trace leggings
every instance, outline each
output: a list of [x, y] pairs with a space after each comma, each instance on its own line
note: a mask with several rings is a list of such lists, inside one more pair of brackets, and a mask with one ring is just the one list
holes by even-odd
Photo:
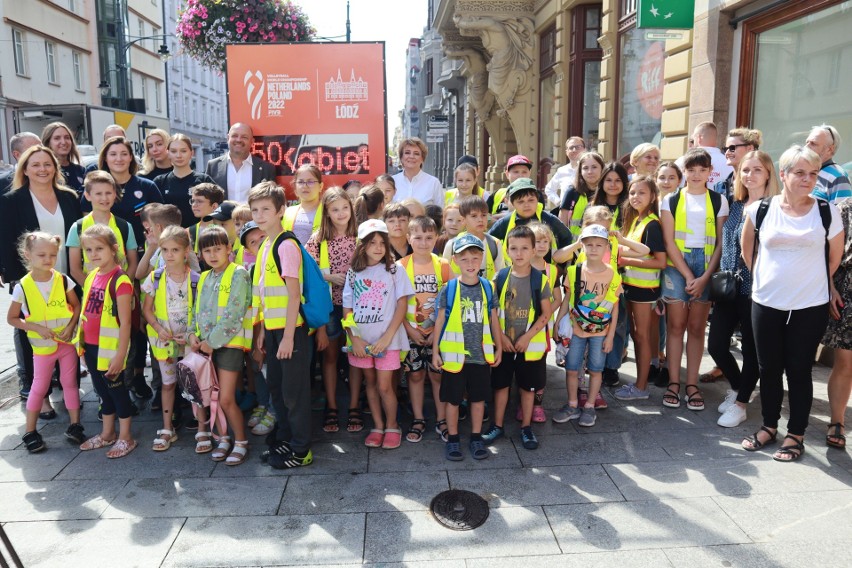
[[[738, 392], [737, 401], [748, 404], [758, 380], [758, 362], [752, 326], [752, 302], [750, 296], [738, 296], [735, 300], [727, 302], [716, 302], [713, 308], [708, 339], [708, 350], [715, 363], [719, 367], [730, 382], [731, 389]], [[741, 351], [743, 359], [742, 370], [738, 365], [736, 360], [731, 353], [730, 342], [737, 324], [741, 324]]]
[[97, 370], [98, 345], [85, 344], [85, 359], [95, 389], [101, 399], [101, 411], [104, 416], [117, 414], [120, 419], [130, 418], [132, 414], [131, 408], [132, 404], [121, 374], [113, 380], [107, 378], [104, 371]]
[[782, 375], [786, 373], [789, 395], [790, 417], [788, 423], [788, 433], [798, 436], [804, 436], [813, 399], [812, 367], [818, 346], [828, 323], [828, 304], [796, 310], [783, 311], [761, 305], [754, 302], [752, 308], [752, 322], [759, 366], [763, 423], [768, 428], [777, 429], [784, 392]]
[[40, 411], [44, 397], [47, 395], [56, 363], [59, 363], [60, 372], [59, 376], [63, 389], [65, 405], [68, 410], [76, 410], [80, 408], [80, 402], [77, 381], [77, 371], [79, 359], [73, 346], [65, 343], [58, 343], [56, 352], [48, 355], [34, 355], [33, 360], [34, 376], [26, 406], [28, 412]]

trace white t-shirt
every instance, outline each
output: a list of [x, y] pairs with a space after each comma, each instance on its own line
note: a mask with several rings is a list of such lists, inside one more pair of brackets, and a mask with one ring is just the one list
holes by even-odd
[[[707, 151], [711, 158], [711, 172], [707, 184], [708, 189], [713, 189], [715, 184], [726, 179], [733, 171], [733, 167], [728, 165], [724, 154], [719, 148], [711, 147], [700, 147], [704, 150]], [[681, 187], [684, 187], [686, 182], [686, 173], [683, 164], [683, 157], [676, 159], [676, 163], [684, 173], [684, 178], [681, 183]]]
[[569, 163], [562, 166], [557, 169], [554, 175], [547, 184], [544, 191], [549, 203], [556, 207], [560, 205], [565, 192], [569, 186], [574, 185], [576, 178], [576, 169]]
[[[12, 294], [12, 301], [22, 304], [21, 311], [24, 316], [29, 316], [29, 311], [24, 292], [20, 282], [15, 284]], [[53, 283], [53, 277], [45, 282], [34, 281], [46, 303], [49, 299]], [[75, 284], [69, 276], [62, 274], [65, 280], [66, 292], [74, 291]]]
[[[384, 264], [380, 263], [356, 273], [349, 269], [343, 291], [343, 307], [352, 309], [356, 325], [361, 338], [369, 344], [373, 344], [386, 332], [395, 312], [397, 302], [400, 298], [415, 295], [414, 290], [403, 267], [397, 263], [395, 273], [388, 272]], [[409, 350], [409, 343], [407, 334], [400, 324], [387, 350]]]
[[412, 197], [416, 199], [425, 207], [426, 205], [433, 204], [443, 208], [445, 200], [445, 194], [442, 186], [439, 180], [426, 172], [421, 171], [410, 180], [405, 176], [404, 172], [400, 172], [392, 176], [395, 182], [396, 192], [393, 201], [400, 202], [408, 198]]
[[[760, 240], [756, 263], [753, 272], [752, 299], [759, 304], [782, 311], [797, 310], [821, 305], [829, 302], [829, 295], [825, 261], [825, 233], [816, 201], [808, 213], [801, 217], [791, 217], [780, 209], [780, 198], [773, 198], [760, 229]], [[843, 231], [841, 217], [835, 206], [830, 205], [832, 219], [828, 234], [829, 240]], [[746, 214], [754, 225], [759, 201], [746, 208]]]
[[38, 200], [35, 196], [31, 194], [32, 199], [39, 225], [39, 230], [46, 233], [57, 236], [61, 239], [60, 246], [60, 254], [58, 254], [55, 270], [64, 274], [68, 272], [68, 268], [66, 260], [65, 247], [66, 228], [61, 207], [57, 204], [55, 213], [49, 212]]
[[[704, 194], [690, 194], [685, 191], [681, 191], [681, 198], [686, 197], [687, 228], [689, 231], [686, 236], [685, 243], [686, 248], [703, 248], [705, 240], [706, 198]], [[716, 218], [729, 216], [729, 207], [726, 199], [723, 198]], [[674, 216], [670, 206], [671, 197], [675, 194], [669, 194], [664, 197], [661, 206], [661, 211], [669, 211]]]

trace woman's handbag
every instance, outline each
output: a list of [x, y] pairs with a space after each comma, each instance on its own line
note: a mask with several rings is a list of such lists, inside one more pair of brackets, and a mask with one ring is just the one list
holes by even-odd
[[737, 288], [738, 276], [732, 271], [719, 271], [712, 274], [709, 286], [709, 299], [714, 302], [727, 302], [735, 300], [737, 292]]

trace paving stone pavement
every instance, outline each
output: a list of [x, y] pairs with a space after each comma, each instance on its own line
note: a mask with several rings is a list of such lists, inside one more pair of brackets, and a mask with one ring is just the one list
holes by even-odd
[[[364, 434], [323, 434], [320, 413], [315, 413], [315, 461], [311, 466], [287, 472], [273, 470], [260, 462], [263, 439], [253, 436], [248, 462], [231, 468], [194, 453], [193, 432], [181, 430], [172, 450], [157, 454], [150, 449], [160, 417], [145, 408], [132, 427], [140, 448], [122, 460], [107, 460], [104, 451], [81, 452], [63, 438], [68, 419], [58, 391], [53, 397], [59, 418], [38, 424], [49, 450], [32, 456], [22, 447], [23, 405], [13, 401], [0, 411], [0, 521], [26, 566], [243, 566], [355, 566], [512, 567], [539, 561], [554, 567], [747, 567], [848, 566], [852, 545], [852, 460], [847, 452], [826, 449], [823, 439], [827, 417], [826, 367], [815, 366], [815, 404], [804, 457], [793, 465], [774, 462], [769, 452], [745, 453], [739, 441], [759, 427], [759, 399], [751, 404], [748, 422], [735, 429], [718, 428], [716, 407], [725, 395], [725, 383], [702, 385], [708, 410], [666, 409], [660, 405], [662, 389], [652, 388], [651, 400], [624, 404], [605, 392], [609, 405], [592, 429], [550, 422], [535, 426], [542, 447], [532, 452], [522, 448], [512, 402], [507, 421], [507, 436], [491, 447], [488, 460], [449, 462], [431, 426], [422, 442], [390, 451], [364, 448]], [[434, 495], [448, 489], [465, 489], [481, 495], [491, 507], [488, 521], [475, 531], [454, 532], [439, 525], [427, 510]], [[544, 406], [550, 414], [565, 401], [563, 371], [550, 364]], [[88, 381], [82, 418], [89, 434], [98, 432], [97, 404]], [[622, 368], [622, 379], [632, 382], [635, 368], [629, 359]], [[0, 385], [0, 399], [15, 393], [13, 380]], [[470, 425], [462, 423], [463, 443]], [[706, 357], [701, 370], [713, 365]]]

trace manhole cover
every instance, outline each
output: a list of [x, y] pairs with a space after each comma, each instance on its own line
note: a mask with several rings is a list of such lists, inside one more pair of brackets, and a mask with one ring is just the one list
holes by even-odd
[[433, 499], [430, 506], [432, 514], [439, 523], [453, 530], [472, 530], [483, 524], [489, 516], [489, 508], [487, 502], [478, 495], [472, 492], [464, 490], [449, 490], [438, 494]]

